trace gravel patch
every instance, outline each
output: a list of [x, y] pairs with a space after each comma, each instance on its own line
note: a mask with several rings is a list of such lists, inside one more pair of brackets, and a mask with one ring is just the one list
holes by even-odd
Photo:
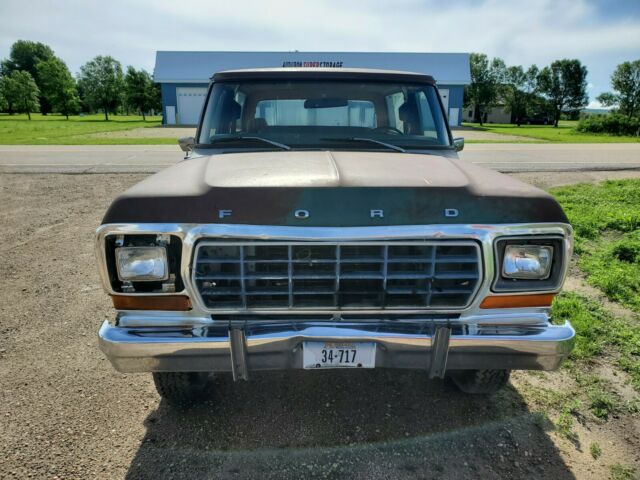
[[175, 127], [150, 127], [146, 128], [137, 128], [129, 130], [125, 130], [105, 132], [83, 135], [83, 137], [90, 138], [176, 138], [176, 140], [179, 138], [189, 136], [195, 136], [196, 129], [192, 127], [183, 127], [179, 128]]

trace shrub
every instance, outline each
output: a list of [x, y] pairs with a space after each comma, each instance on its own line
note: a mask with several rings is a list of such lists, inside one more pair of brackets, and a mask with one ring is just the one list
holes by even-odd
[[581, 119], [576, 128], [577, 131], [587, 133], [600, 133], [613, 135], [640, 136], [640, 119], [635, 117], [630, 118], [617, 113], [612, 113], [605, 115], [590, 115]]
[[615, 243], [611, 247], [612, 256], [623, 262], [634, 263], [640, 264], [640, 230], [633, 233], [635, 234], [630, 234], [621, 240]]

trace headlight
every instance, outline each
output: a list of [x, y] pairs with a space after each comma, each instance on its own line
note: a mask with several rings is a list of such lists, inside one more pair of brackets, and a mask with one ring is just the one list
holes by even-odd
[[542, 280], [549, 277], [551, 270], [553, 255], [553, 246], [531, 245], [508, 245], [505, 247], [502, 274], [505, 278], [524, 279], [538, 279]]
[[166, 247], [120, 247], [115, 250], [118, 278], [122, 281], [130, 281], [134, 282], [149, 281], [162, 281], [167, 279], [169, 275], [167, 260]]

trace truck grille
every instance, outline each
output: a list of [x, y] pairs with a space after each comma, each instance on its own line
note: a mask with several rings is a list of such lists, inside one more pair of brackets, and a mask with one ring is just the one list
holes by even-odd
[[318, 309], [341, 310], [376, 309], [461, 309], [471, 302], [480, 285], [482, 274], [479, 246], [473, 241], [451, 241], [346, 242], [342, 243], [314, 242], [224, 242], [202, 241], [197, 245], [193, 273], [193, 281], [206, 308], [216, 310], [314, 310]]

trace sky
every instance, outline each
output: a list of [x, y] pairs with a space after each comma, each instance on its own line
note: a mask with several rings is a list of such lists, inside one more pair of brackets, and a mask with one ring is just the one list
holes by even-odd
[[207, 0], [0, 0], [0, 58], [8, 57], [11, 44], [19, 38], [47, 43], [67, 64], [73, 73], [77, 73], [81, 65], [97, 55], [111, 55], [124, 64], [153, 71], [156, 50], [219, 50], [461, 52], [480, 52], [503, 58], [510, 65], [546, 65], [558, 58], [578, 58], [588, 67], [590, 107], [599, 107], [594, 100], [599, 93], [610, 90], [610, 76], [616, 65], [624, 61], [640, 59], [640, 0], [357, 0]]

